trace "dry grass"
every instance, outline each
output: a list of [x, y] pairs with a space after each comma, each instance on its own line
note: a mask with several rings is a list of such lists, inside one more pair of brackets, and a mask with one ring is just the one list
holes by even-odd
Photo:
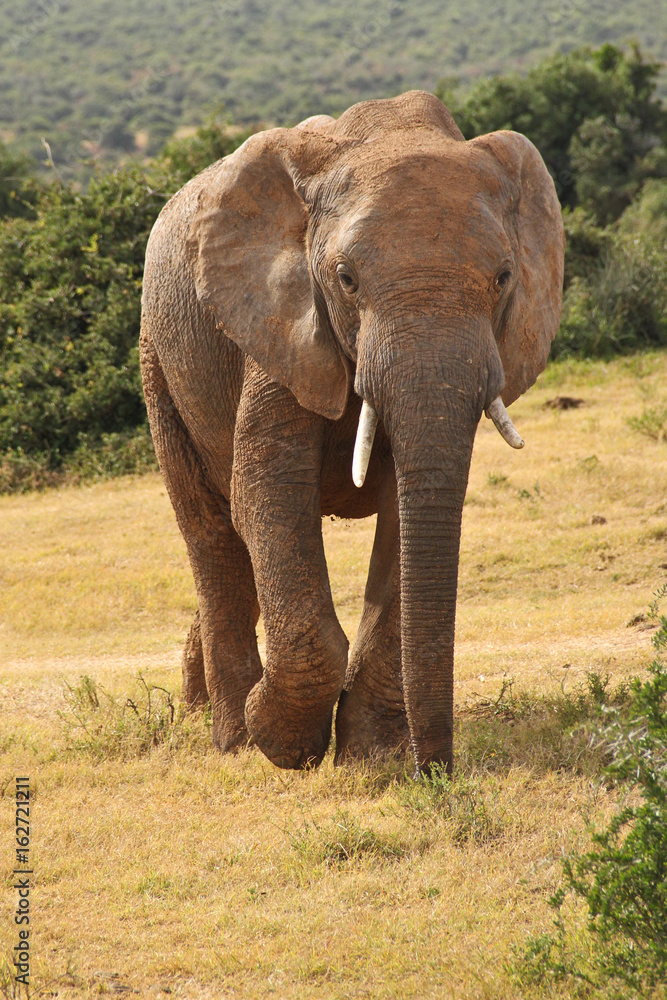
[[[537, 996], [536, 987], [522, 987], [511, 971], [512, 946], [550, 926], [547, 898], [558, 882], [562, 853], [587, 842], [585, 816], [600, 820], [614, 807], [612, 794], [591, 781], [579, 749], [568, 751], [545, 707], [538, 730], [482, 707], [497, 698], [504, 683], [550, 696], [573, 690], [591, 669], [619, 680], [647, 664], [649, 632], [627, 621], [642, 613], [667, 570], [667, 445], [636, 432], [627, 421], [666, 404], [667, 356], [657, 355], [610, 363], [556, 365], [511, 411], [528, 447], [513, 454], [486, 424], [479, 430], [464, 518], [456, 669], [463, 776], [450, 792], [434, 794], [406, 780], [403, 762], [334, 770], [329, 756], [317, 773], [281, 773], [255, 752], [224, 759], [210, 751], [204, 719], [177, 721], [177, 736], [148, 752], [114, 753], [106, 722], [89, 742], [75, 742], [63, 719], [63, 684], [89, 674], [121, 702], [137, 693], [136, 672], [172, 691], [179, 688], [179, 646], [195, 605], [189, 567], [162, 485], [155, 476], [0, 500], [0, 576], [3, 596], [0, 632], [0, 863], [3, 918], [0, 922], [0, 996], [12, 996], [1, 965], [15, 943], [11, 784], [16, 773], [30, 773], [34, 792], [33, 982], [60, 997], [89, 997], [131, 988], [140, 996], [265, 998], [504, 998]], [[350, 637], [357, 626], [373, 524], [325, 521], [325, 533], [336, 605]], [[560, 394], [583, 398], [585, 406], [561, 412], [542, 405]], [[572, 996], [556, 983], [545, 996]]]

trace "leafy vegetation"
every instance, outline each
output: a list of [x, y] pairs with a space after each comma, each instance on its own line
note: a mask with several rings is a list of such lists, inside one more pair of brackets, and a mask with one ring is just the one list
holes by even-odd
[[411, 848], [395, 834], [388, 836], [364, 826], [346, 809], [338, 808], [327, 823], [321, 823], [314, 817], [304, 817], [285, 831], [291, 848], [301, 858], [305, 868], [311, 872], [315, 866], [320, 866], [340, 868], [367, 858], [372, 862], [402, 858]]
[[28, 156], [20, 152], [10, 149], [0, 139], [0, 217], [23, 216], [32, 214], [32, 205], [35, 194], [29, 179], [33, 165]]
[[550, 57], [523, 76], [517, 74], [490, 78], [462, 93], [445, 80], [437, 88], [467, 138], [497, 129], [512, 128], [527, 135], [540, 150], [553, 177], [564, 211], [567, 245], [564, 307], [561, 327], [551, 355], [607, 356], [651, 345], [667, 345], [667, 257], [664, 238], [667, 225], [667, 110], [655, 93], [660, 64], [644, 58], [635, 46], [626, 54], [607, 43], [596, 50], [582, 49]]
[[625, 56], [617, 46], [606, 44], [595, 50], [583, 48], [566, 55], [558, 54], [540, 63], [523, 76], [517, 74], [492, 77], [473, 86], [462, 96], [444, 82], [435, 91], [449, 105], [466, 139], [498, 129], [510, 128], [525, 134], [539, 149], [553, 177], [563, 208], [583, 207], [600, 226], [615, 221], [631, 201], [647, 177], [667, 175], [667, 111], [654, 93], [660, 64], [644, 59], [636, 46]]
[[513, 766], [530, 766], [537, 774], [561, 769], [591, 777], [599, 773], [608, 753], [602, 744], [592, 746], [592, 737], [610, 710], [624, 711], [629, 699], [627, 686], [622, 683], [610, 688], [610, 676], [591, 669], [584, 680], [572, 690], [540, 695], [525, 691], [515, 694], [513, 682], [504, 682], [499, 697], [493, 701], [481, 701], [473, 708], [461, 714], [459, 738], [461, 766], [470, 772], [501, 773]]
[[0, 393], [0, 439], [4, 450], [47, 455], [55, 465], [60, 455], [75, 452], [83, 433], [94, 438], [136, 427], [143, 421], [137, 360], [141, 278], [147, 231], [164, 200], [148, 186], [140, 168], [130, 168], [94, 179], [85, 195], [55, 184], [43, 190], [35, 219], [14, 219], [0, 230], [0, 348], [3, 360]]
[[[127, 759], [146, 754], [156, 747], [178, 748], [187, 738], [191, 745], [196, 742], [192, 722], [182, 705], [176, 705], [172, 693], [165, 688], [148, 681], [139, 673], [130, 692], [120, 697], [110, 692], [88, 675], [83, 675], [76, 684], [65, 683], [64, 694], [65, 708], [60, 712], [65, 748], [68, 753], [86, 754], [97, 760], [116, 758]], [[194, 725], [194, 729], [205, 734], [202, 744], [211, 738], [205, 725], [197, 725], [198, 718]]]
[[0, 221], [0, 455], [0, 489], [20, 489], [57, 482], [63, 465], [77, 479], [144, 471], [156, 464], [146, 425], [138, 357], [141, 287], [146, 243], [154, 220], [170, 195], [200, 169], [239, 146], [247, 133], [230, 135], [225, 125], [207, 121], [192, 139], [171, 141], [149, 171], [133, 164], [108, 173], [96, 173], [85, 191], [57, 181], [30, 192], [35, 198], [26, 217], [8, 217]]
[[215, 0], [194, 0], [186, 5], [175, 0], [149, 0], [141, 6], [125, 0], [97, 4], [94, 19], [83, 0], [44, 0], [40, 3], [0, 1], [0, 135], [13, 137], [33, 158], [44, 160], [42, 137], [50, 143], [58, 169], [80, 173], [83, 161], [115, 162], [132, 152], [154, 156], [178, 127], [197, 127], [213, 104], [223, 102], [234, 121], [291, 124], [315, 112], [339, 113], [355, 101], [392, 95], [414, 87], [432, 89], [441, 75], [454, 73], [464, 81], [528, 67], [555, 50], [566, 53], [579, 46], [636, 39], [657, 58], [667, 57], [664, 8], [653, 0], [635, 0], [631, 9], [619, 0], [591, 7], [576, 0], [566, 2], [458, 0], [444, 5], [433, 0], [345, 0], [335, 3], [312, 0]]
[[647, 407], [641, 415], [637, 417], [631, 417], [628, 421], [630, 427], [642, 434], [659, 442], [664, 441], [667, 436], [667, 406], [657, 408]]
[[[250, 133], [249, 128], [233, 127], [213, 112], [192, 136], [171, 139], [148, 166], [132, 162], [106, 173], [98, 166], [86, 187], [64, 181], [54, 167], [50, 184], [34, 180], [27, 156], [0, 142], [0, 490], [20, 490], [75, 479], [144, 471], [156, 464], [146, 426], [138, 362], [138, 336], [144, 249], [153, 221], [168, 197], [200, 169], [238, 147]], [[550, 57], [524, 75], [497, 76], [462, 91], [446, 81], [438, 87], [467, 136], [510, 126], [525, 132], [541, 149], [563, 200], [567, 245], [564, 316], [552, 355], [606, 356], [667, 343], [667, 110], [657, 95], [658, 65], [633, 47], [626, 53], [608, 43], [595, 50], [586, 48]], [[637, 429], [653, 428], [659, 412]]]
[[[528, 982], [573, 978], [593, 983], [601, 977], [619, 981], [644, 996], [660, 985], [667, 988], [667, 666], [663, 658], [667, 645], [667, 616], [659, 614], [659, 602], [667, 596], [667, 584], [659, 590], [649, 616], [660, 624], [651, 642], [657, 655], [648, 669], [648, 680], [634, 679], [630, 687], [631, 713], [612, 712], [599, 736], [611, 758], [603, 771], [608, 779], [621, 787], [624, 793], [620, 806], [605, 829], [592, 831], [592, 850], [566, 858], [564, 865], [564, 883], [550, 901], [557, 914], [554, 933], [531, 939], [520, 960], [519, 973]], [[568, 945], [562, 907], [568, 892], [585, 901], [588, 912], [588, 929], [598, 946], [584, 964]]]

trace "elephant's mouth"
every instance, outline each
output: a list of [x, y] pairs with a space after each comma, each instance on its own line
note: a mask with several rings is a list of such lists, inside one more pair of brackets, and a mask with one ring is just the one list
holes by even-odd
[[[365, 399], [362, 406], [358, 425], [353, 457], [352, 474], [354, 483], [359, 489], [363, 486], [367, 471], [378, 421], [378, 416], [374, 409]], [[513, 448], [520, 449], [524, 447], [525, 441], [518, 433], [500, 396], [498, 396], [489, 405], [485, 411], [486, 416], [491, 419], [504, 440]]]

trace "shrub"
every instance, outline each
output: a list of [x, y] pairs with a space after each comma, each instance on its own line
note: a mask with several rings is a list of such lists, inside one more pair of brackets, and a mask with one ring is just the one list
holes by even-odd
[[478, 777], [460, 776], [453, 782], [443, 767], [432, 765], [430, 775], [423, 775], [396, 787], [395, 793], [406, 814], [409, 821], [430, 825], [442, 825], [454, 843], [461, 844], [471, 842], [480, 844], [495, 840], [504, 834], [505, 814], [498, 802], [498, 796], [488, 779], [484, 782]]
[[0, 217], [29, 216], [33, 215], [33, 205], [36, 199], [39, 189], [30, 178], [32, 164], [27, 156], [23, 153], [10, 150], [0, 139]]
[[293, 830], [286, 831], [291, 847], [307, 866], [320, 865], [335, 867], [342, 867], [365, 858], [377, 861], [398, 859], [406, 853], [408, 847], [395, 835], [380, 833], [368, 827], [362, 826], [347, 810], [337, 809], [329, 821], [320, 823], [313, 819], [305, 820]]
[[599, 774], [608, 754], [603, 745], [591, 746], [591, 739], [602, 723], [611, 707], [626, 713], [630, 694], [625, 683], [610, 689], [609, 677], [590, 671], [584, 682], [567, 691], [533, 694], [529, 692], [514, 693], [512, 683], [507, 681], [496, 701], [484, 701], [460, 714], [457, 740], [459, 747], [459, 768], [464, 774], [472, 776], [480, 772], [505, 773], [514, 767], [527, 767], [537, 774], [561, 771], [568, 771], [593, 777]]
[[43, 194], [34, 220], [10, 219], [0, 227], [0, 451], [44, 456], [49, 468], [59, 468], [65, 457], [96, 440], [103, 444], [105, 435], [126, 433], [146, 421], [137, 359], [141, 282], [146, 241], [153, 221], [165, 199], [153, 189], [139, 167], [133, 167], [95, 178], [85, 194], [55, 185]]
[[188, 741], [208, 746], [210, 735], [203, 739], [196, 729], [211, 720], [199, 713], [188, 715], [182, 706], [176, 706], [171, 691], [147, 681], [139, 673], [130, 694], [114, 695], [88, 675], [83, 675], [77, 684], [65, 683], [64, 693], [65, 708], [60, 714], [66, 750], [71, 753], [85, 753], [97, 760], [112, 758], [129, 759], [147, 754], [157, 747], [179, 748]]
[[634, 430], [658, 442], [667, 440], [667, 406], [661, 407], [647, 407], [639, 417], [632, 417], [628, 419], [628, 425]]
[[[227, 125], [210, 118], [191, 138], [171, 142], [149, 172], [135, 165], [94, 176], [86, 192], [57, 183], [35, 192], [34, 218], [5, 218], [0, 224], [0, 491], [56, 484], [65, 472], [73, 479], [144, 471], [156, 466], [147, 426], [141, 383], [138, 346], [145, 247], [155, 218], [170, 195], [194, 174], [241, 144], [249, 133], [229, 130]], [[15, 169], [0, 147], [0, 215], [3, 208], [3, 170]]]
[[[586, 901], [589, 911], [589, 929], [601, 943], [600, 964], [604, 972], [639, 990], [667, 982], [667, 667], [659, 657], [667, 647], [667, 615], [659, 616], [660, 626], [652, 641], [658, 655], [649, 667], [649, 680], [635, 680], [632, 686], [634, 713], [629, 722], [614, 717], [602, 735], [613, 756], [606, 772], [614, 781], [625, 784], [640, 797], [640, 803], [627, 805], [614, 816], [606, 830], [593, 833], [593, 849], [580, 857], [565, 861], [565, 886], [556, 902], [570, 889]], [[667, 584], [658, 593], [650, 615], [658, 619], [658, 601], [667, 595]]]
[[514, 129], [525, 134], [537, 146], [551, 172], [562, 204], [568, 207], [582, 206], [603, 226], [617, 218], [639, 190], [647, 177], [662, 177], [667, 171], [667, 111], [656, 94], [660, 63], [644, 58], [636, 45], [626, 53], [608, 42], [597, 49], [581, 48], [551, 56], [530, 69], [526, 75], [506, 74], [481, 80], [461, 95], [451, 88], [451, 81], [443, 81], [435, 92], [446, 101], [466, 139], [498, 129]]
[[[530, 939], [515, 964], [516, 975], [526, 985], [571, 977], [597, 986], [610, 980], [636, 991], [633, 995], [648, 996], [648, 991], [667, 986], [667, 667], [662, 659], [667, 646], [667, 616], [658, 614], [660, 601], [667, 596], [667, 584], [658, 593], [649, 613], [660, 624], [652, 640], [657, 656], [648, 668], [648, 680], [635, 679], [631, 685], [632, 710], [628, 717], [612, 709], [599, 738], [611, 757], [604, 776], [625, 791], [625, 804], [615, 813], [606, 829], [592, 831], [592, 850], [564, 861], [564, 883], [550, 902], [556, 911], [555, 932]], [[569, 948], [562, 908], [568, 893], [587, 904], [588, 930], [596, 947], [585, 958]]]
[[590, 224], [587, 230], [582, 224], [580, 215], [572, 246], [567, 251], [569, 282], [565, 290], [561, 325], [552, 349], [552, 357], [575, 355], [591, 357], [605, 357], [642, 348], [667, 345], [667, 253], [645, 235], [632, 236], [623, 232], [602, 233]]

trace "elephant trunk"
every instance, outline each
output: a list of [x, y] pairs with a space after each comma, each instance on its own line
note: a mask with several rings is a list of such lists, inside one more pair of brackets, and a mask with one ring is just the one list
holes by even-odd
[[372, 369], [363, 362], [370, 346], [365, 343], [357, 369], [356, 389], [377, 411], [390, 438], [396, 469], [400, 526], [401, 625], [403, 688], [413, 750], [418, 770], [427, 770], [432, 763], [441, 763], [451, 772], [453, 757], [453, 665], [456, 602], [461, 521], [475, 432], [482, 410], [494, 401], [502, 389], [504, 375], [489, 322], [469, 320], [464, 331], [460, 320], [422, 333], [421, 329], [400, 338], [400, 349], [395, 349], [378, 378], [377, 358], [383, 355], [382, 345], [374, 345], [375, 375], [367, 375]]
[[398, 471], [398, 486], [401, 552], [401, 627], [403, 687], [412, 745], [417, 768], [421, 770], [433, 762], [441, 762], [451, 771], [453, 756], [453, 666], [456, 598], [462, 503], [458, 490], [442, 486], [426, 491], [416, 490], [414, 483], [414, 473], [406, 474], [402, 469]]

